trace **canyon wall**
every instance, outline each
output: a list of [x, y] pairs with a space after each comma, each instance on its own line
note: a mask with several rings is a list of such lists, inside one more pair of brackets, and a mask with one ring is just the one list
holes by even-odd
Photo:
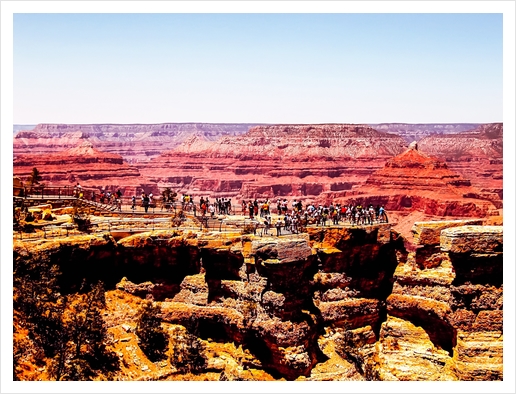
[[479, 126], [468, 132], [457, 134], [427, 136], [418, 142], [418, 146], [421, 151], [432, 155], [446, 161], [451, 168], [467, 178], [483, 193], [496, 193], [503, 200], [503, 123], [493, 123]]
[[[481, 220], [430, 223], [417, 223], [413, 228], [415, 243], [409, 250], [403, 238], [386, 224], [355, 228], [326, 229], [308, 228], [308, 233], [289, 237], [263, 237], [240, 234], [161, 230], [131, 236], [116, 243], [111, 237], [101, 234], [50, 241], [32, 242], [30, 249], [22, 240], [14, 243], [14, 259], [37, 259], [44, 255], [60, 268], [63, 293], [77, 291], [84, 277], [91, 282], [101, 279], [107, 284], [111, 299], [125, 300], [123, 293], [160, 302], [164, 324], [180, 325], [193, 332], [207, 344], [238, 343], [254, 359], [252, 369], [265, 371], [275, 379], [300, 380], [503, 380], [503, 229], [498, 226], [481, 226]], [[232, 361], [226, 356], [225, 360], [207, 361], [219, 373], [237, 380], [254, 378], [242, 368], [227, 371]], [[134, 335], [128, 327], [135, 323], [117, 311], [116, 318], [107, 314], [105, 318], [113, 332], [124, 325], [123, 338]], [[118, 304], [116, 311], [124, 310], [123, 304]]]
[[[66, 161], [68, 168], [46, 165], [45, 160], [54, 156], [48, 152], [68, 147], [75, 148], [84, 142], [92, 144], [98, 152], [118, 154], [127, 162], [136, 162], [112, 172], [107, 182], [91, 182], [91, 186], [123, 188], [127, 195], [138, 194], [143, 190], [156, 194], [168, 187], [180, 194], [190, 194], [194, 196], [231, 197], [235, 201], [251, 199], [295, 198], [304, 202], [328, 204], [333, 201], [345, 202], [354, 197], [369, 196], [374, 204], [387, 204], [390, 210], [414, 209], [441, 216], [484, 216], [503, 207], [503, 125], [499, 123], [481, 125], [471, 124], [379, 124], [374, 127], [402, 134], [398, 135], [381, 132], [365, 125], [338, 124], [294, 125], [208, 124], [187, 124], [131, 125], [39, 125], [32, 131], [19, 132], [14, 140], [15, 174], [23, 178], [27, 173], [28, 166], [19, 173], [20, 163], [32, 161], [44, 167], [43, 176], [61, 184], [68, 177], [70, 186], [75, 179], [74, 172], [81, 159]], [[433, 175], [420, 163], [409, 168], [407, 163], [401, 174], [399, 162], [394, 168], [384, 164], [406, 150], [407, 142], [399, 135], [418, 130], [424, 135], [432, 134], [417, 142], [418, 152], [437, 158], [443, 171], [458, 180], [438, 186], [435, 181], [441, 174]], [[87, 172], [79, 169], [78, 181], [87, 182], [94, 178], [107, 178], [107, 172], [90, 166]], [[128, 176], [129, 167], [134, 175]]]
[[74, 148], [87, 140], [101, 151], [117, 154], [123, 157], [126, 162], [133, 162], [150, 159], [165, 151], [173, 148], [192, 135], [197, 135], [209, 140], [215, 140], [223, 136], [231, 136], [246, 133], [253, 124], [182, 123], [164, 123], [160, 124], [39, 124], [31, 130], [18, 131], [14, 137], [13, 146], [14, 157], [20, 154], [44, 154]]
[[387, 160], [385, 166], [372, 174], [365, 183], [346, 193], [346, 199], [339, 199], [335, 193], [335, 201], [353, 200], [362, 204], [384, 205], [389, 211], [420, 211], [429, 215], [459, 217], [465, 216], [474, 217], [485, 217], [499, 214], [497, 210], [504, 205], [497, 193], [482, 192], [472, 185], [471, 181], [449, 167], [447, 163], [435, 157], [418, 150], [419, 144], [412, 143], [410, 147], [403, 153]]
[[401, 136], [408, 143], [421, 140], [426, 137], [437, 135], [437, 136], [451, 134], [456, 134], [473, 130], [481, 125], [477, 123], [457, 123], [447, 124], [443, 123], [425, 124], [392, 123], [381, 123], [379, 124], [369, 124], [373, 129], [380, 131], [395, 134]]
[[170, 187], [182, 193], [189, 193], [194, 195], [231, 196], [241, 199], [270, 198], [281, 196], [300, 197], [307, 199], [323, 199], [326, 192], [352, 189], [353, 185], [363, 183], [373, 171], [383, 166], [385, 160], [403, 151], [406, 146], [404, 140], [398, 136], [378, 132], [368, 126], [339, 124], [323, 124], [319, 125], [291, 125], [257, 126], [244, 135], [235, 137], [226, 137], [213, 142], [197, 137], [190, 138], [173, 150], [165, 153], [148, 163], [139, 165], [140, 172], [162, 187]]
[[131, 195], [144, 188], [151, 190], [155, 189], [154, 185], [148, 183], [141, 175], [137, 168], [126, 163], [120, 155], [102, 152], [95, 149], [89, 141], [85, 140], [80, 145], [62, 152], [43, 154], [30, 154], [18, 155], [13, 162], [13, 174], [26, 182], [33, 169], [37, 167], [42, 179], [41, 183], [54, 188], [59, 187], [74, 187], [78, 182], [84, 188], [99, 194], [101, 189], [109, 190], [113, 192], [119, 189], [126, 195]]

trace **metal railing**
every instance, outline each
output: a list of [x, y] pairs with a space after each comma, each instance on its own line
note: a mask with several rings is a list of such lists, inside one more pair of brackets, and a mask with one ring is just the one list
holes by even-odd
[[50, 224], [41, 227], [33, 232], [24, 232], [20, 230], [15, 231], [14, 239], [27, 240], [34, 240], [85, 235], [89, 233], [111, 233], [117, 231], [125, 231], [134, 233], [161, 230], [175, 230], [208, 231], [223, 233], [233, 233], [252, 234], [257, 236], [288, 237], [293, 237], [305, 232], [306, 227], [326, 229], [367, 227], [370, 225], [360, 225], [345, 223], [336, 225], [332, 224], [325, 225], [309, 224], [296, 229], [283, 226], [279, 227], [279, 235], [277, 226], [264, 227], [265, 225], [255, 220], [247, 219], [207, 218], [199, 220], [195, 226], [186, 224], [182, 222], [174, 224], [170, 217], [151, 218], [118, 217], [120, 218], [106, 218], [96, 219], [91, 222], [90, 231], [80, 231], [75, 223], [67, 223], [59, 225]]

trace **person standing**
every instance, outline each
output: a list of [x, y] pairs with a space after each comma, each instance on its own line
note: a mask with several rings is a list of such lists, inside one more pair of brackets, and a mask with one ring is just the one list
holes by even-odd
[[142, 198], [143, 202], [144, 209], [147, 214], [149, 206], [150, 201], [149, 196], [146, 194], [144, 194]]
[[275, 225], [277, 232], [277, 233], [278, 238], [281, 234], [281, 228], [283, 224], [281, 220], [281, 219], [278, 218], [278, 219], [275, 224]]

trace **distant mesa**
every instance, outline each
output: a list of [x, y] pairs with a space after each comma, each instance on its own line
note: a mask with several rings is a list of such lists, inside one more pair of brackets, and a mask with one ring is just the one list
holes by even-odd
[[385, 205], [387, 209], [396, 211], [417, 210], [429, 215], [440, 216], [483, 217], [503, 206], [502, 202], [497, 194], [482, 192], [471, 186], [471, 182], [460, 174], [448, 168], [447, 163], [418, 150], [414, 142], [406, 151], [388, 160], [384, 167], [374, 172], [363, 185], [350, 194], [350, 198], [361, 201]]
[[322, 200], [327, 198], [327, 193], [338, 194], [364, 182], [373, 171], [382, 167], [387, 159], [407, 149], [405, 141], [399, 136], [379, 132], [365, 125], [336, 124], [318, 124], [314, 125], [265, 125], [252, 127], [248, 133], [238, 136], [227, 136], [215, 141], [208, 141], [198, 136], [192, 136], [174, 149], [163, 153], [148, 164], [138, 164], [140, 171], [144, 176], [157, 182], [160, 188], [169, 187], [181, 193], [192, 193], [196, 195], [229, 196], [239, 199], [286, 197], [303, 197], [307, 199]]
[[299, 161], [305, 161], [309, 158], [328, 159], [370, 157], [390, 157], [402, 151], [406, 146], [405, 140], [398, 136], [377, 131], [366, 125], [342, 124], [325, 124], [305, 125], [288, 124], [284, 125], [264, 125], [252, 127], [247, 133], [239, 136], [222, 138], [212, 143], [196, 138], [188, 139], [178, 146], [171, 154], [184, 154], [208, 157], [228, 157], [247, 159], [256, 159], [273, 158], [279, 160], [287, 157]]
[[432, 155], [442, 158], [449, 162], [464, 160], [469, 158], [478, 159], [488, 158], [490, 159], [503, 157], [503, 123], [493, 123], [479, 126], [472, 130], [458, 134], [434, 135], [422, 138], [418, 143], [420, 150]]
[[215, 140], [221, 137], [243, 134], [256, 124], [181, 123], [162, 123], [160, 124], [39, 124], [31, 130], [18, 131], [15, 136], [13, 150], [15, 155], [26, 153], [51, 153], [76, 147], [84, 139], [91, 141], [97, 149], [107, 152], [121, 155], [126, 162], [147, 161], [165, 151], [171, 149], [195, 134], [203, 136], [207, 140]]

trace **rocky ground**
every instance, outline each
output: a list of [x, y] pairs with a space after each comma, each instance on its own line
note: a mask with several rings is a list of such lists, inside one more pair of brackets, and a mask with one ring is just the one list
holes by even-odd
[[[63, 282], [72, 289], [82, 275], [90, 280], [103, 279], [108, 286], [104, 319], [110, 334], [110, 345], [122, 363], [116, 380], [393, 380], [503, 380], [503, 343], [502, 312], [503, 304], [502, 259], [502, 226], [481, 226], [482, 220], [418, 222], [412, 228], [412, 241], [406, 240], [388, 224], [349, 228], [308, 228], [307, 233], [282, 237], [185, 230], [159, 230], [133, 235], [116, 242], [101, 232], [83, 236], [32, 241], [15, 241], [14, 256], [48, 255], [63, 270]], [[162, 311], [163, 327], [170, 336], [170, 348], [189, 332], [195, 334], [204, 346], [205, 368], [194, 373], [179, 373], [167, 358], [152, 363], [140, 349], [135, 331], [135, 315], [146, 298], [159, 304]], [[27, 360], [24, 375], [27, 379], [46, 379], [46, 367], [35, 367]], [[14, 335], [27, 335], [20, 327]], [[75, 256], [71, 267], [70, 254]]]

